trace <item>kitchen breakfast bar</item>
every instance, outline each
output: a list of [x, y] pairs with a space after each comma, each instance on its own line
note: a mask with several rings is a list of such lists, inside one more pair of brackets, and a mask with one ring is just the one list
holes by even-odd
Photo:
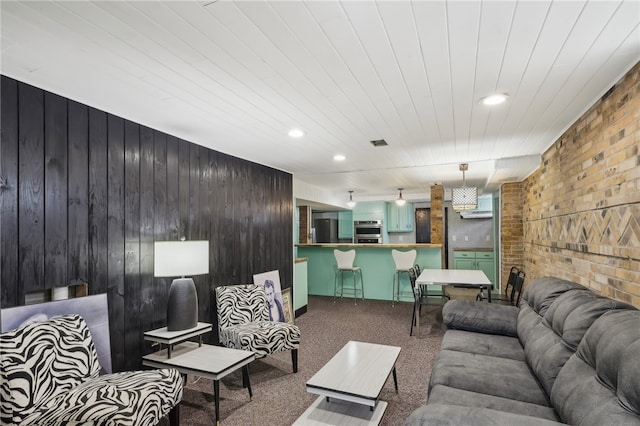
[[[392, 300], [392, 287], [395, 270], [395, 265], [392, 255], [392, 249], [406, 251], [415, 249], [417, 253], [416, 262], [422, 269], [436, 269], [442, 267], [442, 244], [354, 244], [332, 243], [320, 243], [316, 244], [297, 244], [297, 256], [308, 258], [308, 295], [334, 296], [334, 279], [337, 265], [334, 255], [334, 249], [345, 251], [355, 249], [357, 253], [353, 265], [360, 267], [363, 275], [365, 299]], [[401, 290], [410, 291], [407, 274], [401, 274]], [[406, 295], [401, 299], [408, 302], [412, 301], [411, 295]], [[352, 279], [345, 274], [345, 282]]]

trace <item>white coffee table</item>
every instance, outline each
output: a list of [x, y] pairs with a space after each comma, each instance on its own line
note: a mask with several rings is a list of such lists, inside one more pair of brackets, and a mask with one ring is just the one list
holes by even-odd
[[389, 376], [393, 374], [395, 390], [398, 392], [395, 364], [399, 355], [401, 347], [350, 341], [306, 383], [307, 392], [321, 395], [294, 424], [302, 425], [323, 424], [379, 424], [388, 403], [379, 400], [379, 396]]

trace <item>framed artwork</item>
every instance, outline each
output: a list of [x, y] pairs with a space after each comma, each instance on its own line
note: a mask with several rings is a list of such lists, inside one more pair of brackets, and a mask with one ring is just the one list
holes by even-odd
[[292, 303], [291, 293], [291, 289], [287, 288], [282, 291], [283, 307], [284, 308], [285, 322], [290, 324], [294, 324], [294, 315]]
[[253, 275], [254, 284], [256, 284], [264, 286], [267, 299], [270, 320], [273, 321], [285, 322], [285, 318], [280, 280], [278, 270], [276, 270]]

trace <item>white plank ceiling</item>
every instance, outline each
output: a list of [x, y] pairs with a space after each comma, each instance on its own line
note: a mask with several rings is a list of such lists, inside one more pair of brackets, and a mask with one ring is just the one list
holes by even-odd
[[[353, 189], [355, 199], [395, 198], [399, 186], [407, 199], [425, 199], [433, 182], [450, 187], [462, 184], [461, 162], [470, 163], [466, 184], [479, 186], [484, 193], [495, 190], [501, 182], [522, 179], [537, 167], [539, 157], [572, 123], [640, 59], [640, 1], [608, 1], [215, 1], [46, 1], [1, 1], [1, 73], [207, 147], [293, 173], [296, 178], [339, 195]], [[478, 100], [494, 92], [510, 95], [506, 103], [488, 108]], [[286, 134], [292, 127], [304, 130], [305, 136], [295, 140]], [[389, 146], [376, 148], [369, 141], [384, 138]], [[337, 153], [347, 157], [342, 163], [332, 160]]]

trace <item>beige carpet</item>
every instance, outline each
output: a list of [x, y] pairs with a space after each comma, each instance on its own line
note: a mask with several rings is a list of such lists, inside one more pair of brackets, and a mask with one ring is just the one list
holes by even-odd
[[[436, 306], [424, 306], [421, 318], [420, 336], [409, 337], [412, 304], [400, 303], [393, 307], [389, 301], [359, 301], [355, 307], [352, 299], [339, 299], [335, 304], [330, 297], [309, 296], [308, 313], [296, 318], [296, 324], [301, 328], [302, 340], [299, 352], [299, 370], [297, 374], [292, 373], [290, 352], [284, 353], [254, 361], [249, 367], [254, 400], [249, 400], [248, 391], [243, 388], [240, 370], [220, 380], [220, 419], [222, 425], [291, 425], [318, 396], [306, 392], [305, 383], [316, 372], [349, 340], [354, 340], [402, 347], [396, 366], [398, 379], [399, 393], [395, 393], [392, 376], [388, 380], [379, 398], [389, 403], [381, 425], [401, 425], [414, 409], [426, 402], [427, 385], [433, 361], [439, 349], [444, 331], [441, 316], [441, 308]], [[213, 385], [211, 380], [189, 376], [183, 397], [181, 416], [181, 425], [215, 425]]]

